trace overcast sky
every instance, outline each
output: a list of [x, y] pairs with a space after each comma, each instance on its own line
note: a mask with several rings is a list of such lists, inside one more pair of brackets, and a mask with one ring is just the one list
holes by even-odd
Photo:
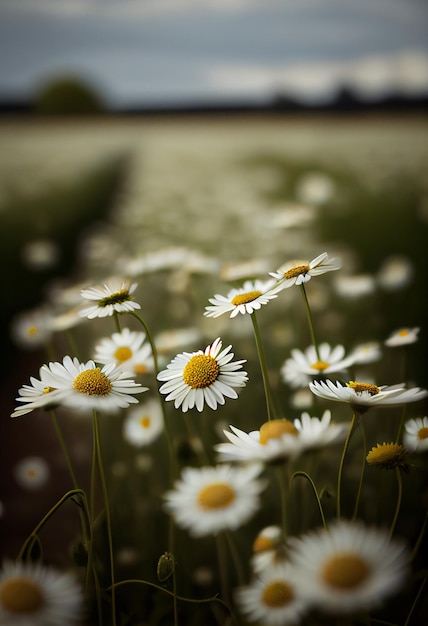
[[311, 99], [328, 97], [340, 82], [353, 86], [369, 97], [391, 87], [415, 93], [428, 89], [428, 0], [0, 0], [0, 95], [27, 96], [50, 77], [67, 73], [91, 80], [111, 106], [150, 103], [192, 102], [198, 99], [231, 98], [263, 99], [279, 91]]

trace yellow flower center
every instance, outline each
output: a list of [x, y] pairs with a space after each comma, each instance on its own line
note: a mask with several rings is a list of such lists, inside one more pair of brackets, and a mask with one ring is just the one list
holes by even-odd
[[285, 279], [289, 279], [297, 277], [300, 275], [304, 275], [308, 273], [310, 269], [309, 265], [304, 264], [306, 265], [299, 265], [292, 268], [284, 273], [284, 277]]
[[368, 564], [358, 554], [348, 553], [342, 553], [332, 557], [325, 564], [322, 570], [322, 578], [328, 585], [339, 590], [351, 590], [356, 588], [368, 578], [370, 571]]
[[263, 536], [257, 536], [253, 544], [253, 552], [257, 553], [274, 548], [277, 542], [273, 541], [273, 539], [269, 537]]
[[124, 302], [128, 301], [132, 299], [129, 293], [129, 289], [124, 289], [105, 297], [98, 300], [98, 307], [105, 307], [109, 305], [120, 304]]
[[319, 360], [310, 366], [314, 369], [320, 371], [324, 370], [328, 368], [330, 364], [321, 360]]
[[43, 389], [43, 393], [46, 394], [51, 392], [55, 390], [56, 388], [48, 386]]
[[367, 454], [366, 459], [368, 464], [383, 468], [391, 468], [402, 463], [406, 455], [406, 451], [402, 445], [397, 443], [385, 443], [381, 444], [378, 444]]
[[360, 382], [351, 381], [346, 385], [357, 393], [368, 392], [372, 396], [376, 395], [380, 392], [380, 388], [377, 386], [372, 384]]
[[73, 388], [80, 393], [92, 396], [106, 396], [111, 392], [112, 388], [111, 382], [107, 375], [101, 372], [100, 367], [86, 370], [77, 375], [73, 382]]
[[209, 355], [202, 355], [194, 355], [185, 366], [183, 372], [183, 379], [185, 383], [193, 389], [204, 388], [211, 386], [217, 378], [220, 372], [220, 368], [215, 358]]
[[147, 366], [143, 364], [138, 364], [134, 365], [134, 372], [137, 374], [146, 374], [148, 370]]
[[258, 290], [255, 290], [240, 294], [239, 294], [233, 297], [231, 301], [233, 305], [237, 306], [251, 302], [258, 298], [258, 297], [262, 295], [262, 292]]
[[281, 579], [280, 581], [274, 581], [268, 584], [263, 590], [262, 599], [263, 603], [269, 607], [278, 608], [288, 604], [294, 599], [294, 593], [292, 587]]
[[406, 329], [404, 329], [400, 330], [397, 334], [399, 335], [397, 336], [401, 336], [403, 337], [408, 335], [409, 333], [410, 332]]
[[214, 510], [227, 508], [236, 498], [236, 493], [228, 483], [213, 483], [201, 489], [198, 495], [198, 503], [203, 510]]
[[423, 427], [421, 428], [420, 428], [417, 434], [419, 440], [422, 440], [428, 438], [428, 427]]
[[150, 427], [151, 421], [149, 416], [142, 416], [139, 421], [141, 426], [145, 429], [147, 429]]
[[298, 430], [295, 427], [292, 422], [284, 419], [275, 419], [267, 422], [262, 425], [260, 429], [260, 436], [259, 440], [260, 444], [265, 445], [271, 439], [279, 439], [282, 435], [287, 434], [295, 436], [298, 434]]
[[37, 334], [38, 330], [38, 328], [34, 325], [28, 328], [28, 335], [33, 336]]
[[118, 347], [113, 356], [120, 363], [122, 363], [128, 360], [132, 357], [133, 353], [131, 349], [127, 347]]
[[43, 608], [45, 601], [43, 590], [36, 582], [31, 579], [17, 576], [3, 582], [0, 587], [0, 606], [10, 613], [21, 614], [33, 614]]
[[27, 470], [27, 476], [31, 478], [32, 478], [36, 476], [36, 471], [32, 468], [31, 468]]

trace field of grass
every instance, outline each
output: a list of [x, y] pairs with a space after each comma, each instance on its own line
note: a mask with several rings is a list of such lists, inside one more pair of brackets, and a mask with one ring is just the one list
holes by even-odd
[[[141, 304], [141, 315], [153, 335], [185, 328], [195, 333], [189, 344], [160, 354], [162, 368], [178, 352], [199, 350], [220, 336], [246, 364], [250, 382], [237, 400], [183, 421], [183, 414], [166, 403], [179, 466], [198, 465], [197, 450], [201, 441], [211, 463], [215, 463], [213, 445], [223, 440], [222, 429], [232, 424], [248, 432], [265, 422], [266, 402], [250, 316], [207, 318], [202, 315], [209, 299], [254, 278], [264, 279], [288, 260], [312, 259], [324, 251], [342, 260], [342, 269], [307, 282], [307, 294], [318, 342], [344, 345], [348, 354], [361, 343], [378, 342], [383, 357], [352, 372], [380, 385], [400, 383], [427, 388], [428, 339], [426, 322], [428, 215], [428, 118], [403, 116], [395, 118], [169, 118], [34, 122], [26, 119], [0, 121], [0, 259], [3, 270], [2, 324], [1, 449], [2, 555], [13, 559], [31, 530], [70, 486], [67, 469], [49, 419], [42, 411], [11, 420], [17, 391], [47, 360], [61, 360], [66, 353], [87, 361], [97, 340], [115, 331], [112, 318], [87, 321], [68, 332], [51, 331], [43, 344], [25, 342], [13, 334], [18, 318], [42, 310], [57, 318], [79, 304], [79, 288], [105, 282], [115, 274], [136, 282], [135, 300]], [[117, 556], [116, 580], [139, 577], [156, 583], [156, 561], [166, 549], [167, 522], [161, 508], [161, 493], [170, 488], [164, 439], [144, 448], [133, 447], [122, 438], [122, 417], [109, 417], [101, 426], [113, 524], [113, 542]], [[350, 421], [349, 405], [301, 400], [282, 379], [279, 370], [293, 348], [304, 350], [312, 340], [299, 288], [288, 288], [258, 313], [273, 399], [283, 418], [294, 419], [305, 409], [318, 416], [317, 409], [331, 408], [335, 422]], [[216, 543], [209, 537], [200, 538], [197, 553], [193, 551], [194, 542], [183, 529], [177, 529], [176, 550], [179, 596], [212, 598], [224, 582], [218, 579]], [[424, 518], [428, 485], [426, 453], [409, 462], [417, 468], [403, 475], [404, 495], [396, 530], [414, 544]], [[389, 524], [394, 513], [397, 489], [393, 472], [377, 472], [368, 467], [359, 510], [367, 523]], [[149, 587], [117, 591], [124, 624], [171, 624], [171, 605], [165, 606], [165, 595]], [[70, 503], [49, 520], [50, 531], [40, 535], [44, 558], [58, 567], [68, 567], [80, 522]], [[92, 449], [90, 421], [63, 412], [62, 423], [79, 479], [88, 491]], [[252, 540], [261, 527], [276, 523], [278, 515], [277, 487], [269, 467], [265, 507], [235, 537], [247, 583]], [[335, 513], [327, 494], [334, 489], [341, 446], [305, 460], [301, 469], [317, 468], [315, 484], [327, 496], [323, 502], [327, 516]], [[375, 418], [366, 422], [367, 447], [394, 440], [404, 414], [397, 408], [373, 412]], [[50, 466], [50, 480], [43, 488], [27, 492], [14, 478], [14, 467], [25, 456], [43, 457]], [[305, 490], [299, 484], [292, 493], [288, 529], [295, 534], [316, 524], [318, 514]], [[223, 609], [183, 603], [180, 624], [223, 624]], [[349, 448], [350, 491], [343, 497], [343, 509], [351, 511], [361, 463], [361, 436], [357, 434]], [[418, 588], [417, 576], [399, 601], [377, 617], [402, 625]], [[109, 574], [104, 520], [100, 516], [94, 529], [102, 583], [108, 586]], [[385, 347], [384, 342], [396, 329], [420, 327], [418, 341], [405, 349]], [[427, 400], [407, 407], [406, 419], [428, 415]], [[122, 327], [142, 330], [135, 319], [120, 315]], [[155, 394], [154, 378], [146, 373], [141, 380]], [[238, 584], [231, 564], [229, 585]]]

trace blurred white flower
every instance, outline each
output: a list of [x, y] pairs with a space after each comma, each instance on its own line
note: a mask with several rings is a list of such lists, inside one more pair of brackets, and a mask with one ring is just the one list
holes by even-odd
[[386, 346], [391, 347], [396, 347], [410, 344], [414, 343], [418, 341], [418, 336], [420, 329], [418, 326], [413, 328], [401, 328], [393, 332], [385, 342], [384, 342]]
[[14, 476], [17, 483], [23, 488], [31, 490], [37, 490], [44, 486], [48, 481], [50, 474], [48, 463], [43, 458], [34, 456], [30, 456], [20, 460], [14, 467]]
[[138, 447], [142, 447], [150, 444], [155, 441], [163, 430], [163, 415], [158, 401], [154, 399], [150, 399], [145, 402], [139, 404], [128, 411], [123, 424], [123, 435], [125, 440], [132, 445]]
[[403, 435], [403, 443], [408, 450], [412, 452], [424, 452], [428, 450], [428, 416], [408, 420], [405, 424], [405, 431]]

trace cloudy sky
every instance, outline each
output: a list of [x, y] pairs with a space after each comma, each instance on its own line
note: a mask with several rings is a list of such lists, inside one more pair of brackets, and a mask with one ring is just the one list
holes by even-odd
[[351, 85], [367, 97], [375, 96], [384, 90], [394, 88], [412, 94], [428, 89], [428, 0], [36, 0], [0, 0], [0, 96], [9, 95], [23, 97], [31, 94], [41, 84], [60, 73], [78, 75], [92, 82], [111, 106], [185, 102], [231, 98], [262, 100], [279, 91], [311, 100], [330, 97], [339, 83]]

